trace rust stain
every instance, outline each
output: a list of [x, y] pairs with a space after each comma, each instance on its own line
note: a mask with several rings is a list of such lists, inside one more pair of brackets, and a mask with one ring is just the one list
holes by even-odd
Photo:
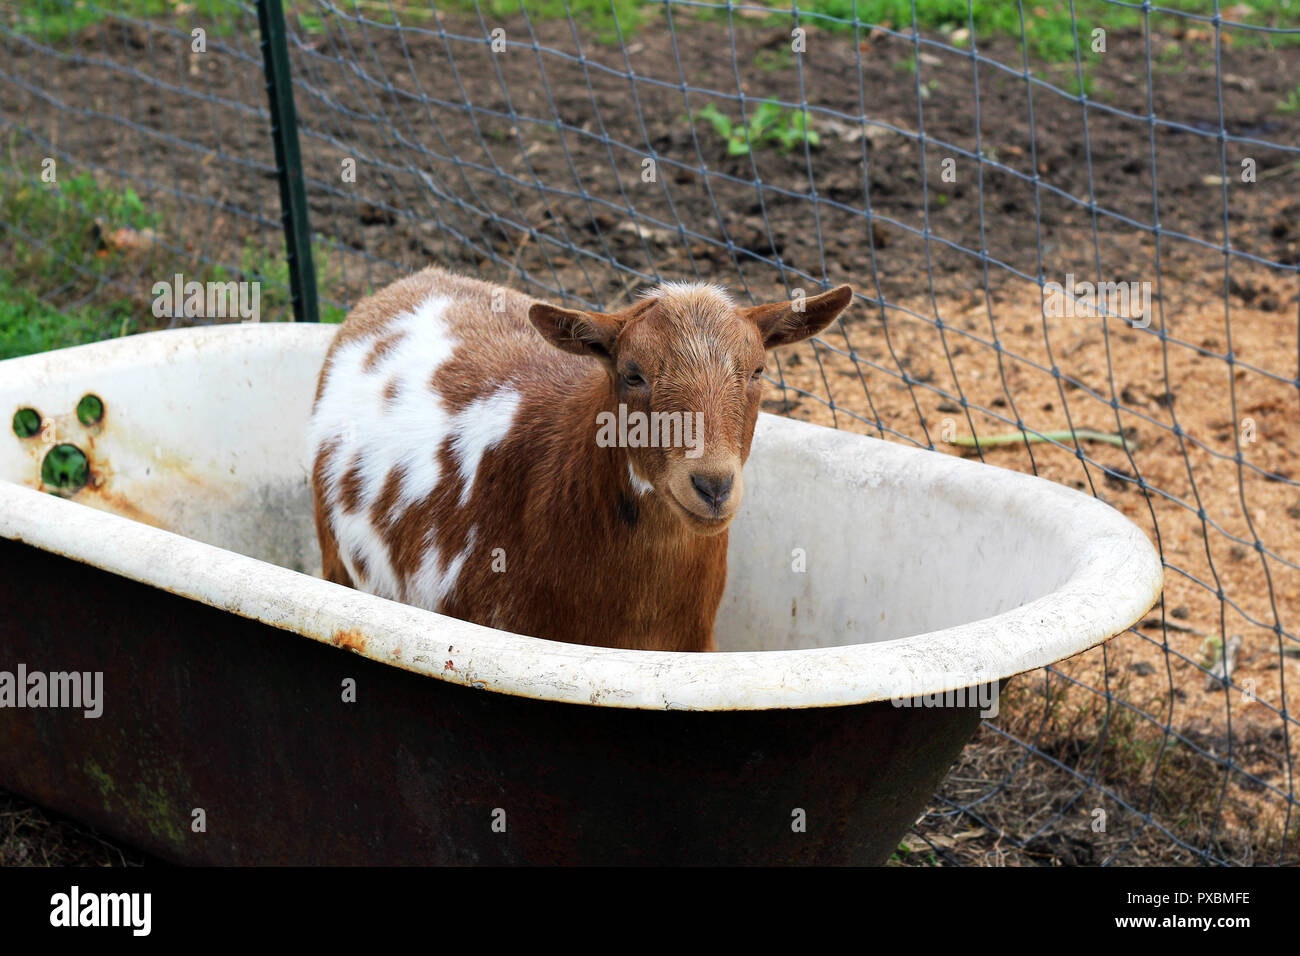
[[367, 651], [367, 639], [359, 630], [342, 630], [334, 634], [331, 640], [335, 646], [365, 655]]
[[455, 671], [455, 667], [453, 661], [449, 659], [446, 662], [444, 666], [444, 670], [448, 670]]
[[[115, 470], [107, 454], [98, 446], [103, 435], [107, 412], [101, 422], [88, 428], [76, 423], [82, 433], [81, 439], [66, 436], [76, 416], [58, 416], [56, 427], [48, 428], [51, 441], [47, 443], [43, 432], [40, 445], [29, 448], [37, 473], [31, 486], [38, 490], [46, 490], [40, 478], [39, 469], [44, 455], [52, 445], [65, 441], [78, 445], [86, 455], [89, 471], [86, 485], [76, 493], [64, 497], [159, 529], [170, 530], [170, 526], [162, 519], [142, 508], [120, 491], [114, 489]], [[183, 459], [164, 451], [155, 445], [144, 460], [151, 463], [152, 481], [180, 481], [207, 494], [220, 490], [211, 486], [191, 470]]]
[[109, 490], [103, 486], [102, 476], [97, 482], [96, 477], [92, 472], [91, 481], [71, 499], [151, 526], [166, 530], [166, 525], [158, 518], [144, 511], [122, 494]]

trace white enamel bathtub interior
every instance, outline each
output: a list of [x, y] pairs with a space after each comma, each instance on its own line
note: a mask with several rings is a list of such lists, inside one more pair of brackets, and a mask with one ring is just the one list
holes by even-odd
[[[731, 532], [728, 587], [717, 622], [718, 655], [639, 652], [569, 645], [498, 631], [388, 601], [320, 580], [304, 435], [321, 360], [336, 327], [272, 324], [220, 326], [147, 334], [0, 363], [0, 407], [6, 416], [33, 406], [47, 423], [43, 435], [20, 440], [7, 425], [0, 439], [0, 534], [320, 641], [364, 645], [366, 656], [444, 680], [536, 698], [619, 707], [713, 710], [841, 705], [937, 692], [996, 680], [1062, 660], [1104, 641], [1140, 618], [1159, 596], [1162, 564], [1147, 537], [1125, 517], [1093, 498], [1040, 479], [944, 455], [766, 415], [761, 416], [745, 477], [745, 499]], [[40, 490], [40, 457], [53, 443], [67, 441], [88, 452], [95, 482], [67, 500]], [[103, 423], [86, 429], [75, 416], [76, 403], [89, 392], [103, 399]]]

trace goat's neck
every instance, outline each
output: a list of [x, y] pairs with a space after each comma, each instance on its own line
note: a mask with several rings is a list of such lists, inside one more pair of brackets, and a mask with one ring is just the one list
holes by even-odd
[[576, 388], [558, 410], [558, 429], [567, 444], [565, 458], [573, 465], [568, 481], [562, 482], [571, 503], [601, 524], [621, 532], [618, 536], [652, 547], [688, 548], [701, 539], [689, 532], [656, 490], [639, 495], [630, 485], [628, 448], [615, 446], [601, 447], [596, 441], [598, 415], [606, 411], [618, 417], [619, 400], [611, 377], [602, 370], [596, 370]]

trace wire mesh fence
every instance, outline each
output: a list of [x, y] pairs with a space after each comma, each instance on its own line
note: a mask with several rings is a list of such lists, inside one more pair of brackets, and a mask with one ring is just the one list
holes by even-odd
[[[1300, 670], [1300, 510], [1296, 466], [1300, 397], [1300, 19], [1285, 0], [1227, 7], [1191, 0], [1176, 8], [1106, 1], [1034, 4], [814, 1], [785, 5], [613, 0], [417, 4], [370, 0], [287, 3], [288, 38], [323, 318], [337, 321], [360, 295], [432, 262], [568, 303], [610, 309], [662, 278], [720, 281], [745, 300], [766, 301], [850, 281], [859, 300], [832, 333], [777, 356], [766, 410], [1039, 474], [1099, 496], [1143, 526], [1159, 546], [1167, 575], [1163, 603], [1110, 645], [1014, 682], [897, 854], [901, 863], [1294, 863], [1300, 858], [1294, 740]], [[125, 2], [117, 9], [66, 0], [22, 0], [0, 23], [6, 57], [0, 75], [6, 190], [0, 271], [66, 327], [102, 335], [192, 320], [151, 313], [153, 282], [173, 274], [260, 279], [264, 318], [289, 318], [289, 284], [254, 7], [234, 2]]]

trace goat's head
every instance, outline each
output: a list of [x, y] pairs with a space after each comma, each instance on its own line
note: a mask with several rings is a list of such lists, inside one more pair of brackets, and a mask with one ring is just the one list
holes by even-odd
[[[843, 285], [816, 296], [746, 308], [737, 308], [725, 290], [715, 286], [670, 283], [657, 288], [623, 312], [609, 313], [585, 312], [534, 302], [528, 319], [551, 344], [567, 352], [594, 357], [605, 367], [620, 409], [616, 421], [618, 443], [625, 446], [636, 481], [648, 483], [691, 532], [714, 535], [727, 527], [739, 507], [743, 490], [742, 466], [748, 457], [760, 404], [766, 351], [810, 338], [831, 323], [852, 301], [852, 287]], [[601, 422], [594, 422], [595, 438], [601, 440]]]

